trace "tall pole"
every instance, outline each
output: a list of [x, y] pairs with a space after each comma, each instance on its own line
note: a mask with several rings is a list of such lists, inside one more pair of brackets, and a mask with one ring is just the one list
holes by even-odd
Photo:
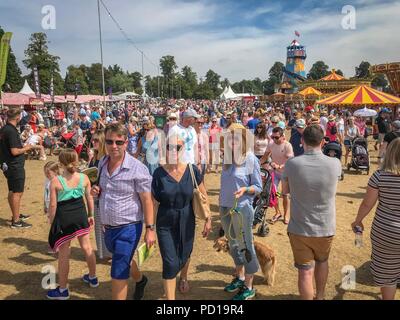
[[158, 76], [157, 80], [158, 90], [158, 97], [162, 97], [160, 95], [160, 69], [158, 65]]
[[107, 114], [107, 112], [105, 97], [105, 79], [104, 75], [103, 56], [102, 37], [101, 19], [100, 12], [100, 4], [99, 0], [97, 0], [98, 12], [99, 29], [100, 41], [100, 52], [101, 56], [102, 78], [102, 85], [103, 99], [104, 107]]
[[142, 75], [142, 79], [143, 93], [143, 97], [145, 100], [146, 94], [145, 82], [144, 71], [144, 54], [142, 50], [141, 52], [141, 59]]

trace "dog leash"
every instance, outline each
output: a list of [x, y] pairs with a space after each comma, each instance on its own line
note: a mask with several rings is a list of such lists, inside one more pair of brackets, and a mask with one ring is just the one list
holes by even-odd
[[230, 221], [228, 229], [227, 237], [229, 241], [234, 241], [234, 240], [238, 241], [239, 235], [235, 235], [237, 236], [235, 237], [232, 236], [233, 220], [235, 214], [239, 216], [239, 234], [241, 234], [243, 239], [243, 241], [245, 248], [241, 250], [241, 252], [245, 251], [245, 257], [248, 263], [252, 260], [252, 257], [250, 252], [247, 248], [247, 246], [244, 234], [243, 227], [244, 222], [243, 221], [243, 216], [237, 206], [238, 204], [238, 199], [235, 198], [234, 205], [229, 211], [228, 213], [221, 217], [222, 218], [226, 217], [230, 214]]

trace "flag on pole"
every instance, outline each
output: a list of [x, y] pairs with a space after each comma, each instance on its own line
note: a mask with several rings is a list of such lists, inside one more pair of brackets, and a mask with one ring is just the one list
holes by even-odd
[[295, 35], [298, 37], [300, 37], [300, 33], [297, 31], [295, 31]]
[[53, 78], [53, 74], [51, 75], [50, 90], [50, 94], [52, 102], [53, 104], [54, 102], [54, 87]]
[[6, 74], [8, 57], [9, 52], [10, 42], [12, 36], [12, 32], [5, 32], [0, 41], [0, 88], [2, 87], [5, 82], [6, 78]]
[[33, 69], [34, 85], [36, 96], [37, 98], [41, 98], [40, 87], [39, 76], [37, 66], [34, 66]]

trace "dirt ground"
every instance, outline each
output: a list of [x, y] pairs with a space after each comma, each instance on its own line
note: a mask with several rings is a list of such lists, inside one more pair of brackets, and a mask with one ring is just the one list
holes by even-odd
[[[33, 215], [29, 221], [34, 227], [26, 230], [14, 230], [9, 228], [10, 212], [7, 202], [7, 185], [3, 175], [0, 175], [0, 250], [2, 254], [0, 261], [0, 299], [45, 299], [46, 292], [41, 286], [43, 275], [41, 269], [47, 265], [57, 266], [57, 261], [54, 256], [47, 254], [47, 239], [49, 227], [42, 208], [43, 183], [44, 179], [42, 168], [44, 163], [37, 161], [27, 161], [26, 166], [27, 177], [25, 192], [22, 203], [22, 212]], [[368, 180], [366, 173], [360, 174], [353, 171], [346, 172], [344, 181], [339, 182], [337, 196], [337, 231], [330, 259], [330, 271], [326, 295], [326, 299], [362, 300], [379, 298], [379, 289], [373, 286], [369, 265], [371, 249], [369, 237], [369, 232], [374, 212], [369, 215], [365, 224], [367, 232], [364, 237], [364, 247], [359, 249], [354, 246], [354, 237], [350, 225], [356, 214], [365, 192]], [[213, 232], [206, 240], [201, 237], [202, 224], [196, 227], [196, 239], [190, 267], [189, 279], [191, 288], [190, 293], [183, 295], [177, 292], [177, 299], [199, 299], [206, 300], [216, 299], [227, 300], [233, 296], [223, 291], [223, 287], [230, 281], [233, 270], [233, 261], [227, 253], [218, 253], [213, 250], [213, 240], [218, 237], [219, 221], [218, 213], [219, 177], [215, 173], [206, 176], [206, 185], [208, 189], [213, 213]], [[257, 241], [267, 243], [274, 248], [277, 256], [277, 275], [274, 287], [268, 287], [262, 283], [262, 276], [260, 272], [255, 276], [256, 299], [298, 299], [297, 286], [297, 272], [293, 265], [293, 259], [286, 231], [286, 226], [281, 222], [277, 222], [271, 229], [270, 235], [265, 238], [256, 237]], [[97, 274], [101, 283], [99, 288], [92, 289], [81, 282], [81, 276], [88, 270], [83, 256], [76, 239], [73, 243], [70, 265], [70, 293], [72, 299], [109, 299], [111, 295], [110, 263], [98, 263]], [[161, 260], [158, 250], [141, 268], [150, 280], [145, 293], [145, 299], [161, 299], [163, 294], [161, 274]], [[342, 277], [342, 268], [347, 265], [355, 266], [356, 272], [356, 288], [352, 290], [341, 289]], [[371, 173], [377, 168], [376, 154], [370, 142], [370, 151], [372, 166]], [[133, 287], [131, 283], [129, 297], [133, 294]], [[272, 217], [272, 210], [268, 210], [268, 215]], [[92, 234], [93, 245], [95, 246], [94, 234]]]

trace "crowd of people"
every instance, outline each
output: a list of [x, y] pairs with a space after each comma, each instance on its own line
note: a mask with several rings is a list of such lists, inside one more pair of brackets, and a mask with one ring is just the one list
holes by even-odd
[[[26, 220], [30, 217], [19, 213], [25, 182], [24, 164], [26, 153], [46, 162], [48, 155], [58, 154], [58, 162], [48, 161], [44, 167], [45, 177], [44, 210], [49, 220], [49, 251], [58, 254], [59, 287], [48, 291], [47, 298], [61, 300], [69, 298], [68, 282], [70, 242], [77, 237], [85, 255], [89, 272], [82, 277], [82, 281], [94, 288], [101, 283], [96, 275], [96, 252], [98, 259], [111, 259], [112, 299], [127, 299], [128, 280], [131, 276], [136, 284], [134, 299], [142, 299], [148, 279], [139, 269], [133, 257], [145, 228], [144, 241], [149, 248], [157, 241], [162, 259], [162, 276], [166, 298], [174, 301], [176, 289], [183, 293], [190, 291], [188, 272], [195, 239], [195, 214], [192, 203], [196, 187], [207, 198], [204, 176], [212, 172], [220, 174], [221, 185], [219, 203], [222, 228], [228, 240], [235, 271], [234, 279], [223, 290], [234, 293], [233, 300], [248, 300], [256, 295], [253, 278], [259, 267], [254, 245], [252, 226], [254, 218], [253, 200], [264, 188], [259, 169], [266, 168], [273, 177], [273, 193], [282, 201], [276, 201], [271, 224], [281, 220], [288, 225], [288, 234], [299, 279], [299, 292], [302, 299], [324, 299], [328, 272], [328, 260], [336, 229], [335, 195], [338, 181], [342, 175], [343, 165], [337, 155], [327, 156], [322, 151], [326, 144], [335, 143], [345, 150], [344, 167], [348, 164], [353, 142], [357, 138], [373, 135], [377, 140], [375, 147], [379, 152], [381, 167], [370, 178], [366, 195], [352, 228], [364, 228], [361, 222], [379, 200], [372, 230], [372, 271], [375, 283], [382, 288], [383, 299], [393, 299], [400, 274], [400, 265], [393, 263], [399, 259], [400, 206], [400, 118], [389, 109], [381, 108], [372, 128], [364, 118], [354, 117], [350, 111], [327, 110], [297, 105], [216, 101], [165, 101], [151, 100], [146, 102], [113, 104], [106, 110], [100, 105], [73, 106], [65, 113], [60, 107], [28, 112], [14, 107], [3, 110], [0, 116], [0, 164], [8, 183], [8, 200], [12, 214], [11, 228], [18, 229], [32, 227]], [[99, 177], [93, 182], [80, 172], [84, 167], [97, 168]], [[202, 234], [206, 238], [212, 230], [211, 217], [206, 217]], [[93, 250], [89, 237], [92, 228], [95, 232], [97, 252]], [[160, 125], [156, 120], [158, 116], [167, 120]], [[315, 278], [316, 292], [314, 296], [313, 278]]]

